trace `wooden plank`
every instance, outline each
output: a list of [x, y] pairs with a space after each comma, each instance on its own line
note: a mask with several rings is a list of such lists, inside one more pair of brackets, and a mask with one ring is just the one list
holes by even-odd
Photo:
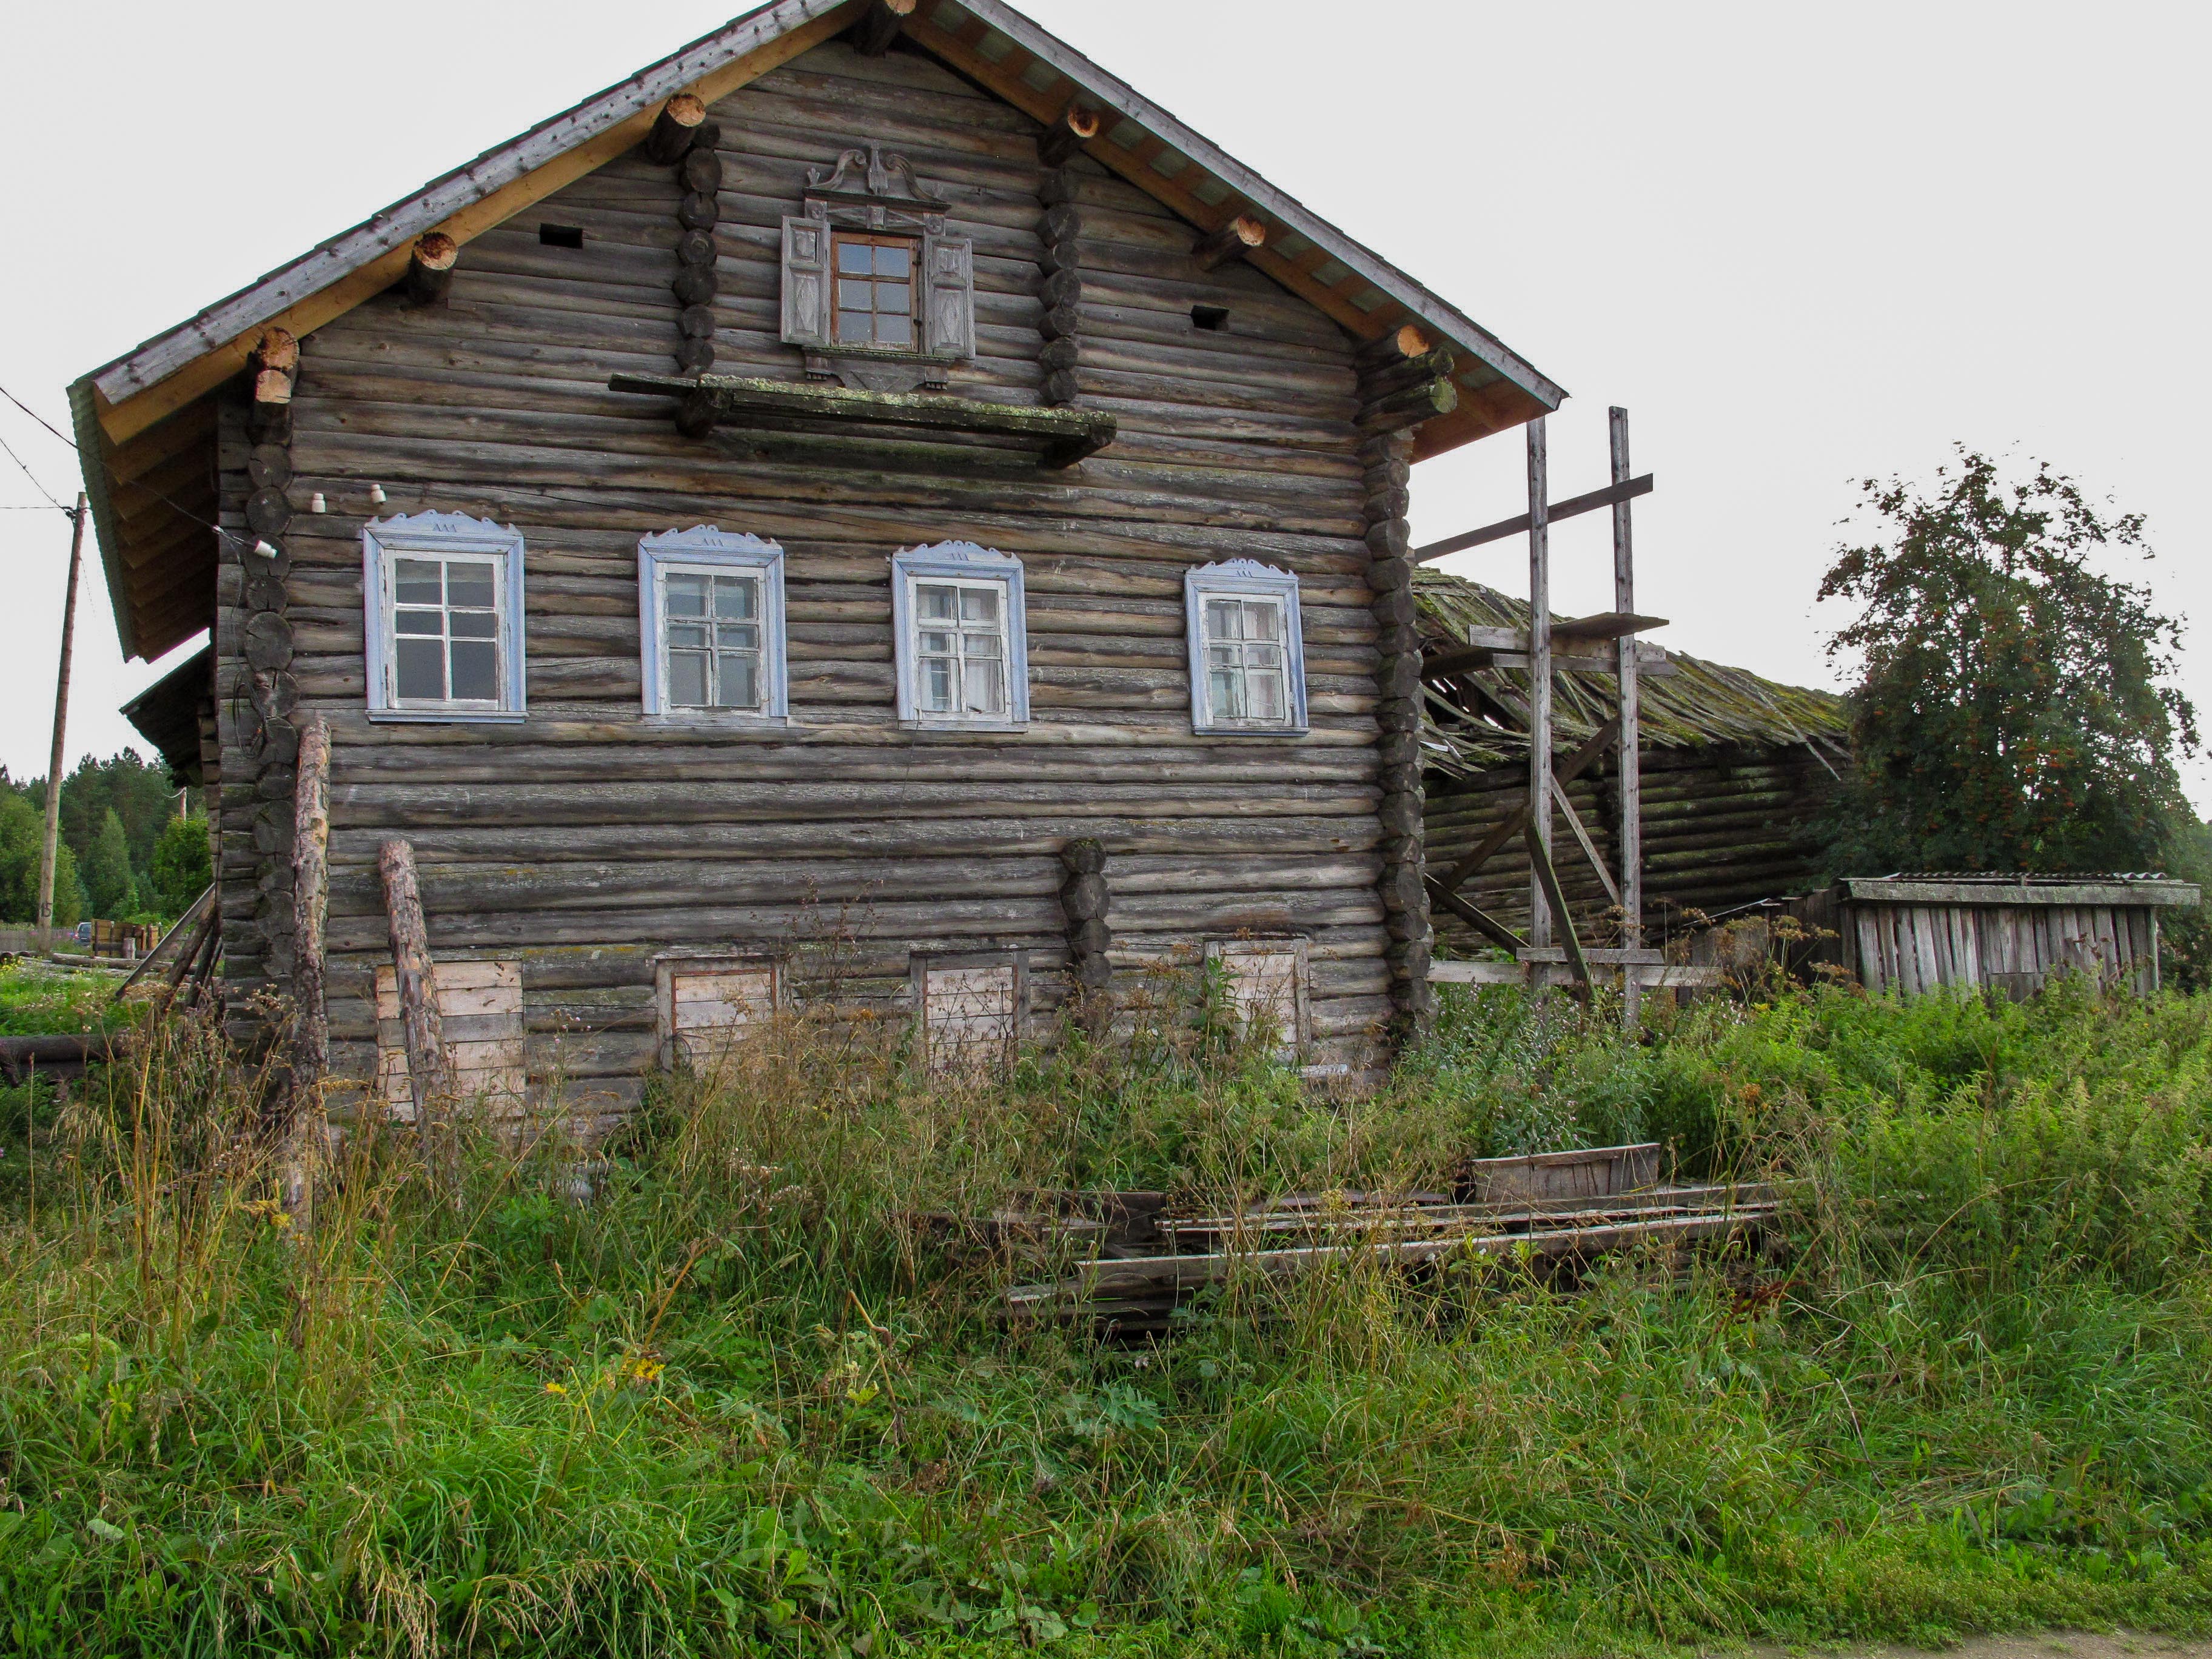
[[2161, 880], [2120, 883], [2039, 883], [2030, 878], [2023, 881], [1949, 881], [1932, 879], [1844, 878], [1841, 884], [1853, 902], [1911, 904], [1948, 903], [1982, 906], [2080, 907], [2087, 904], [2191, 906], [2201, 902], [2201, 890], [2196, 884]]
[[[1531, 824], [1523, 835], [1538, 890], [1549, 902], [1550, 910], [1559, 918], [1560, 936], [1566, 951], [1568, 964], [1577, 983], [1587, 986], [1589, 981], [1588, 964], [1556, 873], [1547, 853], [1539, 839], [1536, 825]], [[1536, 930], [1531, 927], [1531, 946], [1540, 947], [1547, 941], [1536, 938]]]
[[[1650, 493], [1654, 486], [1653, 474], [1615, 482], [1601, 489], [1547, 506], [1543, 514], [1548, 523], [1603, 508], [1622, 505], [1638, 496]], [[1532, 530], [1532, 514], [1526, 514], [1419, 547], [1413, 556], [1416, 562], [1427, 563], [1455, 553]], [[1655, 618], [1647, 625], [1660, 625]]]
[[1892, 978], [1883, 951], [1876, 912], [1854, 906], [1850, 924], [1854, 934], [1857, 952], [1857, 973], [1863, 986], [1871, 994], [1879, 994]]
[[1552, 781], [1553, 798], [1587, 863], [1616, 909], [1622, 905], [1621, 894], [1586, 827], [1568, 798], [1564, 787], [1556, 776]]
[[1517, 962], [1447, 960], [1431, 962], [1429, 977], [1432, 982], [1476, 985], [1517, 985], [1526, 983], [1526, 969]]

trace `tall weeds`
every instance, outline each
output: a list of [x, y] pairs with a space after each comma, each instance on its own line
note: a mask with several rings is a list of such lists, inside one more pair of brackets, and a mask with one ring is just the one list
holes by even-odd
[[[2212, 1301], [2205, 1265], [2212, 1001], [2107, 1002], [2071, 986], [2026, 1006], [1938, 999], [1904, 1006], [1833, 992], [1689, 1012], [1642, 1044], [1562, 1000], [1455, 1000], [1437, 1037], [1373, 1099], [1318, 1100], [1233, 1030], [1201, 975], [1132, 1043], [1027, 1055], [1006, 1076], [928, 1077], [888, 1023], [794, 1018], [663, 1082], [621, 1137], [585, 1148], [546, 1120], [470, 1146], [459, 1201], [425, 1185], [407, 1132], [358, 1116], [340, 1124], [305, 1237], [275, 1201], [261, 1079], [204, 1026], [171, 1025], [78, 1094], [37, 1144], [39, 1206], [9, 1218], [0, 1280], [0, 1634], [25, 1653], [895, 1653], [1335, 1654], [1583, 1650], [1720, 1636], [1807, 1639], [2078, 1620], [2190, 1626], [2212, 1609]], [[1156, 1345], [1101, 1347], [1080, 1334], [1002, 1328], [989, 1311], [1013, 1264], [951, 1253], [933, 1222], [1070, 1187], [1152, 1188], [1206, 1209], [1290, 1191], [1437, 1189], [1469, 1156], [1662, 1138], [1684, 1170], [1794, 1180], [1790, 1267], [1729, 1257], [1625, 1258], [1567, 1287], [1497, 1262], [1410, 1278], [1358, 1257], [1286, 1287], [1224, 1286]]]

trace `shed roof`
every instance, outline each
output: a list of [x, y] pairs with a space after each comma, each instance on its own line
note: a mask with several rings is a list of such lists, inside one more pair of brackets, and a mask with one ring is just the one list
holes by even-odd
[[1922, 905], [2078, 907], [2194, 907], [2201, 902], [2201, 888], [2157, 872], [1934, 872], [1901, 873], [1876, 878], [1845, 877], [1837, 883], [1842, 897], [1852, 902]]
[[[1640, 681], [1640, 732], [1644, 745], [1671, 750], [1726, 744], [1765, 747], [1803, 745], [1825, 760], [1838, 763], [1849, 751], [1849, 724], [1843, 701], [1832, 692], [1774, 683], [1750, 672], [1668, 650], [1665, 657], [1673, 672]], [[1425, 687], [1424, 763], [1431, 769], [1463, 777], [1527, 756], [1527, 731], [1480, 717], [1431, 686]], [[1422, 567], [1414, 571], [1413, 584], [1423, 636], [1440, 647], [1464, 643], [1469, 626], [1526, 628], [1528, 602], [1440, 570]], [[1563, 747], [1579, 744], [1612, 716], [1618, 699], [1608, 678], [1563, 672], [1555, 678], [1553, 708], [1555, 741]], [[1523, 670], [1477, 670], [1489, 696], [1509, 713], [1527, 708], [1527, 676]]]
[[[453, 171], [84, 377], [71, 388], [71, 403], [120, 638], [127, 656], [158, 655], [209, 623], [212, 610], [213, 507], [204, 458], [213, 434], [204, 399], [241, 368], [264, 327], [305, 335], [398, 281], [416, 239], [439, 229], [463, 244], [639, 143], [667, 97], [686, 90], [712, 101], [848, 27], [874, 0], [775, 0]], [[906, 39], [1042, 122], [1079, 102], [1105, 117], [1086, 152], [1206, 231], [1245, 214], [1264, 220], [1271, 234], [1249, 262], [1364, 339], [1376, 339], [1411, 321], [1454, 352], [1459, 408], [1427, 422], [1416, 433], [1416, 455], [1433, 454], [1555, 409], [1565, 393], [1465, 314], [1000, 0], [921, 0], [904, 27]]]

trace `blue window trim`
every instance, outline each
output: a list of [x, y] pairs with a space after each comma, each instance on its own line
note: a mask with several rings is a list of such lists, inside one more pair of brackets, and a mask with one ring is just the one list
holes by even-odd
[[[365, 661], [368, 714], [372, 720], [394, 722], [516, 724], [526, 719], [526, 668], [524, 593], [524, 538], [519, 530], [459, 514], [428, 512], [372, 521], [362, 530]], [[389, 687], [392, 622], [388, 569], [392, 556], [407, 554], [490, 556], [501, 560], [501, 694], [497, 708], [475, 705], [395, 705]]]
[[[897, 551], [891, 558], [897, 714], [902, 724], [913, 729], [1015, 732], [1027, 728], [1030, 714], [1024, 569], [1020, 560], [970, 542], [946, 542]], [[933, 579], [997, 580], [1006, 586], [1007, 719], [994, 720], [960, 714], [921, 714], [915, 681], [917, 650], [913, 590], [916, 581]]]
[[[1192, 568], [1185, 575], [1188, 658], [1194, 734], [1210, 736], [1304, 736], [1310, 732], [1297, 578], [1291, 573], [1242, 558]], [[1262, 596], [1278, 598], [1283, 602], [1291, 721], [1287, 724], [1265, 725], [1247, 721], [1216, 721], [1207, 708], [1203, 631], [1203, 601], [1207, 595]]]
[[[646, 718], [668, 723], [759, 726], [787, 724], [788, 708], [783, 548], [748, 532], [724, 532], [712, 526], [696, 526], [690, 530], [647, 534], [638, 543], [638, 578], [641, 633], [641, 706]], [[662, 574], [669, 568], [755, 571], [760, 574], [763, 707], [760, 711], [667, 708], [663, 684]]]

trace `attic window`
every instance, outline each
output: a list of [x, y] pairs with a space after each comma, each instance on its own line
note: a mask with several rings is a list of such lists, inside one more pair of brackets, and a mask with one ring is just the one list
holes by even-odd
[[538, 240], [543, 246], [580, 250], [585, 242], [582, 227], [542, 222], [538, 228]]
[[1228, 307], [1201, 303], [1194, 306], [1191, 312], [1191, 319], [1195, 329], [1208, 331], [1222, 331], [1225, 330], [1231, 313]]

